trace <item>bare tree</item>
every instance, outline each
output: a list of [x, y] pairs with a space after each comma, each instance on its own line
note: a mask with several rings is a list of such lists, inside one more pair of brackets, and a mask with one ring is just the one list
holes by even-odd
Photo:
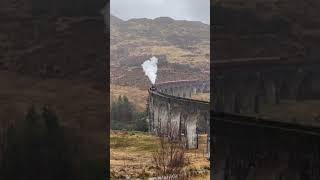
[[156, 151], [153, 154], [153, 161], [157, 167], [157, 174], [159, 178], [168, 180], [175, 179], [185, 179], [185, 173], [183, 173], [183, 169], [187, 163], [186, 157], [185, 154], [186, 151], [183, 143], [177, 137], [176, 128], [172, 126], [168, 126], [167, 130], [169, 130], [165, 133], [163, 132], [159, 134], [160, 136], [159, 140], [160, 148]]

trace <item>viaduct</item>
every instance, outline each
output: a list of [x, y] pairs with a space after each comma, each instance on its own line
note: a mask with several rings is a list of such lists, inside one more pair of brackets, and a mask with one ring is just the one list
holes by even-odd
[[[213, 148], [211, 148], [212, 162], [211, 179], [228, 180], [234, 179], [241, 180], [313, 180], [320, 179], [320, 122], [316, 115], [312, 116], [308, 115], [309, 110], [298, 109], [299, 105], [312, 101], [320, 101], [320, 63], [315, 60], [296, 61], [280, 57], [264, 57], [262, 58], [254, 58], [223, 60], [214, 61], [212, 69], [213, 97], [213, 103], [211, 111], [212, 133], [212, 140]], [[297, 105], [295, 109], [296, 113], [288, 117], [278, 116], [283, 111], [282, 106]]]
[[[210, 81], [189, 80], [187, 81], [174, 81], [157, 84], [155, 89], [150, 88], [149, 93], [149, 100], [148, 104], [149, 116], [149, 131], [160, 136], [160, 134], [168, 135], [168, 133], [173, 133], [174, 137], [178, 137], [185, 145], [189, 149], [193, 149], [198, 148], [198, 133], [206, 133], [210, 136], [210, 125], [209, 102], [191, 99], [191, 95], [201, 92], [210, 92]], [[208, 135], [207, 151], [210, 152], [210, 138]], [[208, 156], [210, 156], [209, 152]]]

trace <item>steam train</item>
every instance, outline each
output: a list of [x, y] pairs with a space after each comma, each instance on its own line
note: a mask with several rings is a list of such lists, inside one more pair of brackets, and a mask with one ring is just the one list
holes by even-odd
[[151, 91], [156, 91], [156, 89], [155, 85], [152, 85], [150, 88]]

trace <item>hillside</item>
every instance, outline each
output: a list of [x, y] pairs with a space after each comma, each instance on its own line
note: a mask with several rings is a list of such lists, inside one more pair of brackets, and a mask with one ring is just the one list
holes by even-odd
[[110, 58], [111, 68], [111, 83], [124, 86], [132, 86], [144, 89], [150, 85], [142, 70], [141, 65], [144, 61], [154, 55], [159, 58], [159, 65], [157, 82], [173, 80], [190, 79], [209, 79], [210, 46], [210, 30], [209, 25], [194, 21], [175, 20], [168, 17], [160, 17], [153, 19], [142, 18], [138, 19], [132, 19], [125, 21], [112, 15], [110, 16], [110, 32], [111, 54]]
[[[28, 109], [33, 105], [39, 110], [45, 105], [52, 107], [56, 113], [66, 135], [65, 139], [68, 145], [65, 153], [70, 153], [72, 172], [72, 178], [77, 179], [101, 179], [103, 164], [105, 164], [105, 154], [106, 134], [105, 130], [108, 126], [106, 114], [106, 108], [109, 101], [106, 95], [106, 66], [108, 61], [107, 46], [104, 19], [100, 11], [103, 7], [104, 2], [92, 1], [93, 6], [87, 6], [89, 1], [79, 1], [76, 7], [71, 1], [33, 0], [22, 0], [12, 1], [6, 0], [0, 2], [0, 18], [2, 22], [0, 26], [0, 82], [1, 86], [0, 95], [0, 118], [0, 133], [1, 137], [0, 144], [0, 159], [6, 150], [6, 138], [9, 127], [19, 128], [23, 124]], [[19, 170], [19, 174], [25, 170]], [[32, 167], [32, 161], [29, 166]]]
[[268, 56], [282, 56], [294, 60], [314, 60], [320, 57], [317, 47], [319, 47], [320, 32], [319, 11], [320, 3], [315, 0], [297, 1], [280, 0], [262, 1], [252, 1], [238, 0], [232, 1], [224, 0], [220, 0], [212, 4], [215, 11], [215, 16], [213, 17], [215, 36], [213, 40], [215, 54], [214, 59], [240, 58]]
[[3, 23], [0, 26], [2, 30], [0, 34], [0, 44], [1, 48], [0, 69], [17, 72], [27, 75], [39, 76], [49, 78], [83, 78], [93, 80], [101, 84], [104, 79], [106, 59], [105, 49], [100, 47], [105, 47], [104, 28], [104, 22], [102, 17], [47, 17], [43, 18], [2, 18]]

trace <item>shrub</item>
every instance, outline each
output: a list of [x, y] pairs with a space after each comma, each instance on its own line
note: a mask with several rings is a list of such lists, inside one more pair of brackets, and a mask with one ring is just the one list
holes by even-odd
[[139, 112], [135, 109], [134, 105], [130, 102], [126, 96], [119, 96], [117, 101], [112, 102], [111, 109], [111, 129], [116, 130], [129, 130], [144, 131], [148, 131], [148, 124], [146, 120], [147, 116], [146, 110], [145, 112]]
[[157, 166], [157, 175], [165, 179], [171, 180], [172, 179], [186, 179], [184, 172], [183, 174], [183, 169], [187, 163], [187, 160], [185, 154], [186, 150], [184, 145], [181, 141], [177, 140], [176, 134], [174, 128], [169, 128], [169, 129], [166, 136], [164, 134], [160, 134], [160, 140], [159, 138], [160, 148], [154, 152], [152, 156], [154, 164]]

